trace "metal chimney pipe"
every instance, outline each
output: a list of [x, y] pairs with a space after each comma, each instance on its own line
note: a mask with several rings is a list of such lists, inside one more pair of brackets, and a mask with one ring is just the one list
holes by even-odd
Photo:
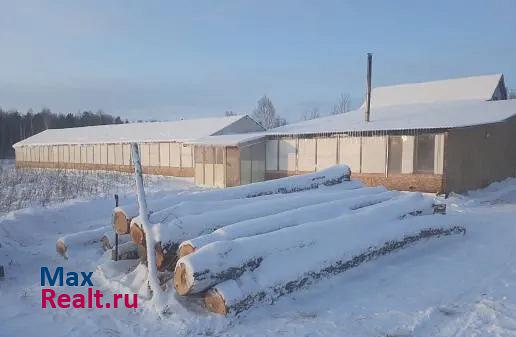
[[368, 122], [370, 121], [370, 114], [371, 94], [371, 89], [372, 69], [372, 53], [368, 53], [367, 56], [368, 57], [367, 62], [367, 83], [366, 100], [365, 121]]

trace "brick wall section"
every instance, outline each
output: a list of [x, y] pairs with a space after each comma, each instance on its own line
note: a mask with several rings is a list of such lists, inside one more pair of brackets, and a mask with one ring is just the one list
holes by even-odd
[[[134, 167], [127, 165], [107, 165], [68, 163], [59, 163], [37, 162], [22, 162], [16, 161], [16, 168], [44, 168], [65, 169], [88, 170], [93, 171], [97, 170], [112, 171], [125, 172], [130, 173], [134, 172]], [[162, 167], [143, 167], [143, 172], [146, 174], [153, 174], [166, 176], [187, 177], [193, 177], [194, 173], [194, 168]]]
[[[368, 174], [352, 173], [351, 178], [361, 180], [366, 186], [384, 186], [389, 189], [408, 191], [418, 191], [432, 193], [443, 193], [443, 175], [427, 174], [410, 174], [390, 175], [386, 177], [385, 174]], [[266, 180], [275, 179], [310, 172], [280, 171], [266, 171]]]
[[403, 174], [386, 176], [383, 174], [359, 174], [352, 173], [352, 179], [357, 179], [362, 181], [366, 186], [384, 186], [389, 189], [407, 191], [416, 191], [432, 193], [443, 193], [443, 176], [435, 174]]

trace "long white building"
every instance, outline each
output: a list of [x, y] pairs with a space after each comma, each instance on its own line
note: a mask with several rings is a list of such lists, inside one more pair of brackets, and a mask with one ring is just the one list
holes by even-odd
[[193, 119], [168, 122], [152, 122], [95, 126], [61, 129], [49, 129], [13, 145], [15, 151], [17, 167], [62, 168], [70, 169], [132, 171], [130, 144], [134, 142], [140, 144], [141, 159], [145, 173], [190, 177], [194, 175], [193, 152], [193, 147], [185, 142], [208, 136], [232, 134], [260, 131], [265, 130], [249, 116], [230, 116], [228, 117]]

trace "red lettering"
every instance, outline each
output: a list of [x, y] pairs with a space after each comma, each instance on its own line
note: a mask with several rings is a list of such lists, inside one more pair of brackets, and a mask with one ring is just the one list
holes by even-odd
[[85, 308], [85, 298], [83, 294], [77, 294], [73, 295], [73, 300], [72, 304], [74, 308], [78, 309], [81, 308]]
[[124, 294], [124, 300], [126, 308], [138, 308], [137, 299], [138, 298], [137, 294], [132, 294], [133, 299], [133, 303], [132, 304], [129, 302], [130, 294]]
[[47, 300], [52, 308], [56, 308], [56, 306], [53, 299], [55, 296], [55, 291], [51, 289], [42, 289], [42, 308], [47, 308]]
[[62, 294], [58, 296], [58, 298], [57, 302], [59, 307], [62, 308], [69, 308], [70, 306], [70, 296], [67, 294]]
[[103, 306], [100, 301], [100, 300], [103, 296], [103, 294], [97, 289], [95, 292], [94, 296], [95, 298], [95, 302], [96, 308], [103, 308]]
[[118, 294], [114, 294], [114, 308], [118, 308], [118, 300], [122, 298], [124, 296], [121, 294], [116, 293]]

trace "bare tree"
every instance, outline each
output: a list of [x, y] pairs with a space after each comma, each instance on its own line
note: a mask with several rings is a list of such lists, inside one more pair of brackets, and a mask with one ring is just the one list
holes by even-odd
[[257, 108], [253, 112], [253, 118], [262, 126], [267, 129], [273, 128], [278, 126], [279, 116], [276, 116], [275, 108], [271, 100], [265, 95], [259, 99], [257, 103]]
[[227, 117], [232, 116], [236, 116], [237, 114], [231, 110], [226, 110], [225, 112], [225, 116]]
[[350, 109], [350, 103], [351, 101], [349, 95], [345, 94], [341, 94], [338, 100], [337, 104], [333, 105], [332, 109], [331, 114], [334, 115], [345, 113], [349, 111]]
[[507, 88], [507, 98], [510, 99], [516, 99], [516, 89], [513, 89]]
[[319, 109], [316, 107], [313, 108], [308, 110], [303, 113], [303, 118], [304, 120], [308, 120], [315, 119], [320, 117]]

